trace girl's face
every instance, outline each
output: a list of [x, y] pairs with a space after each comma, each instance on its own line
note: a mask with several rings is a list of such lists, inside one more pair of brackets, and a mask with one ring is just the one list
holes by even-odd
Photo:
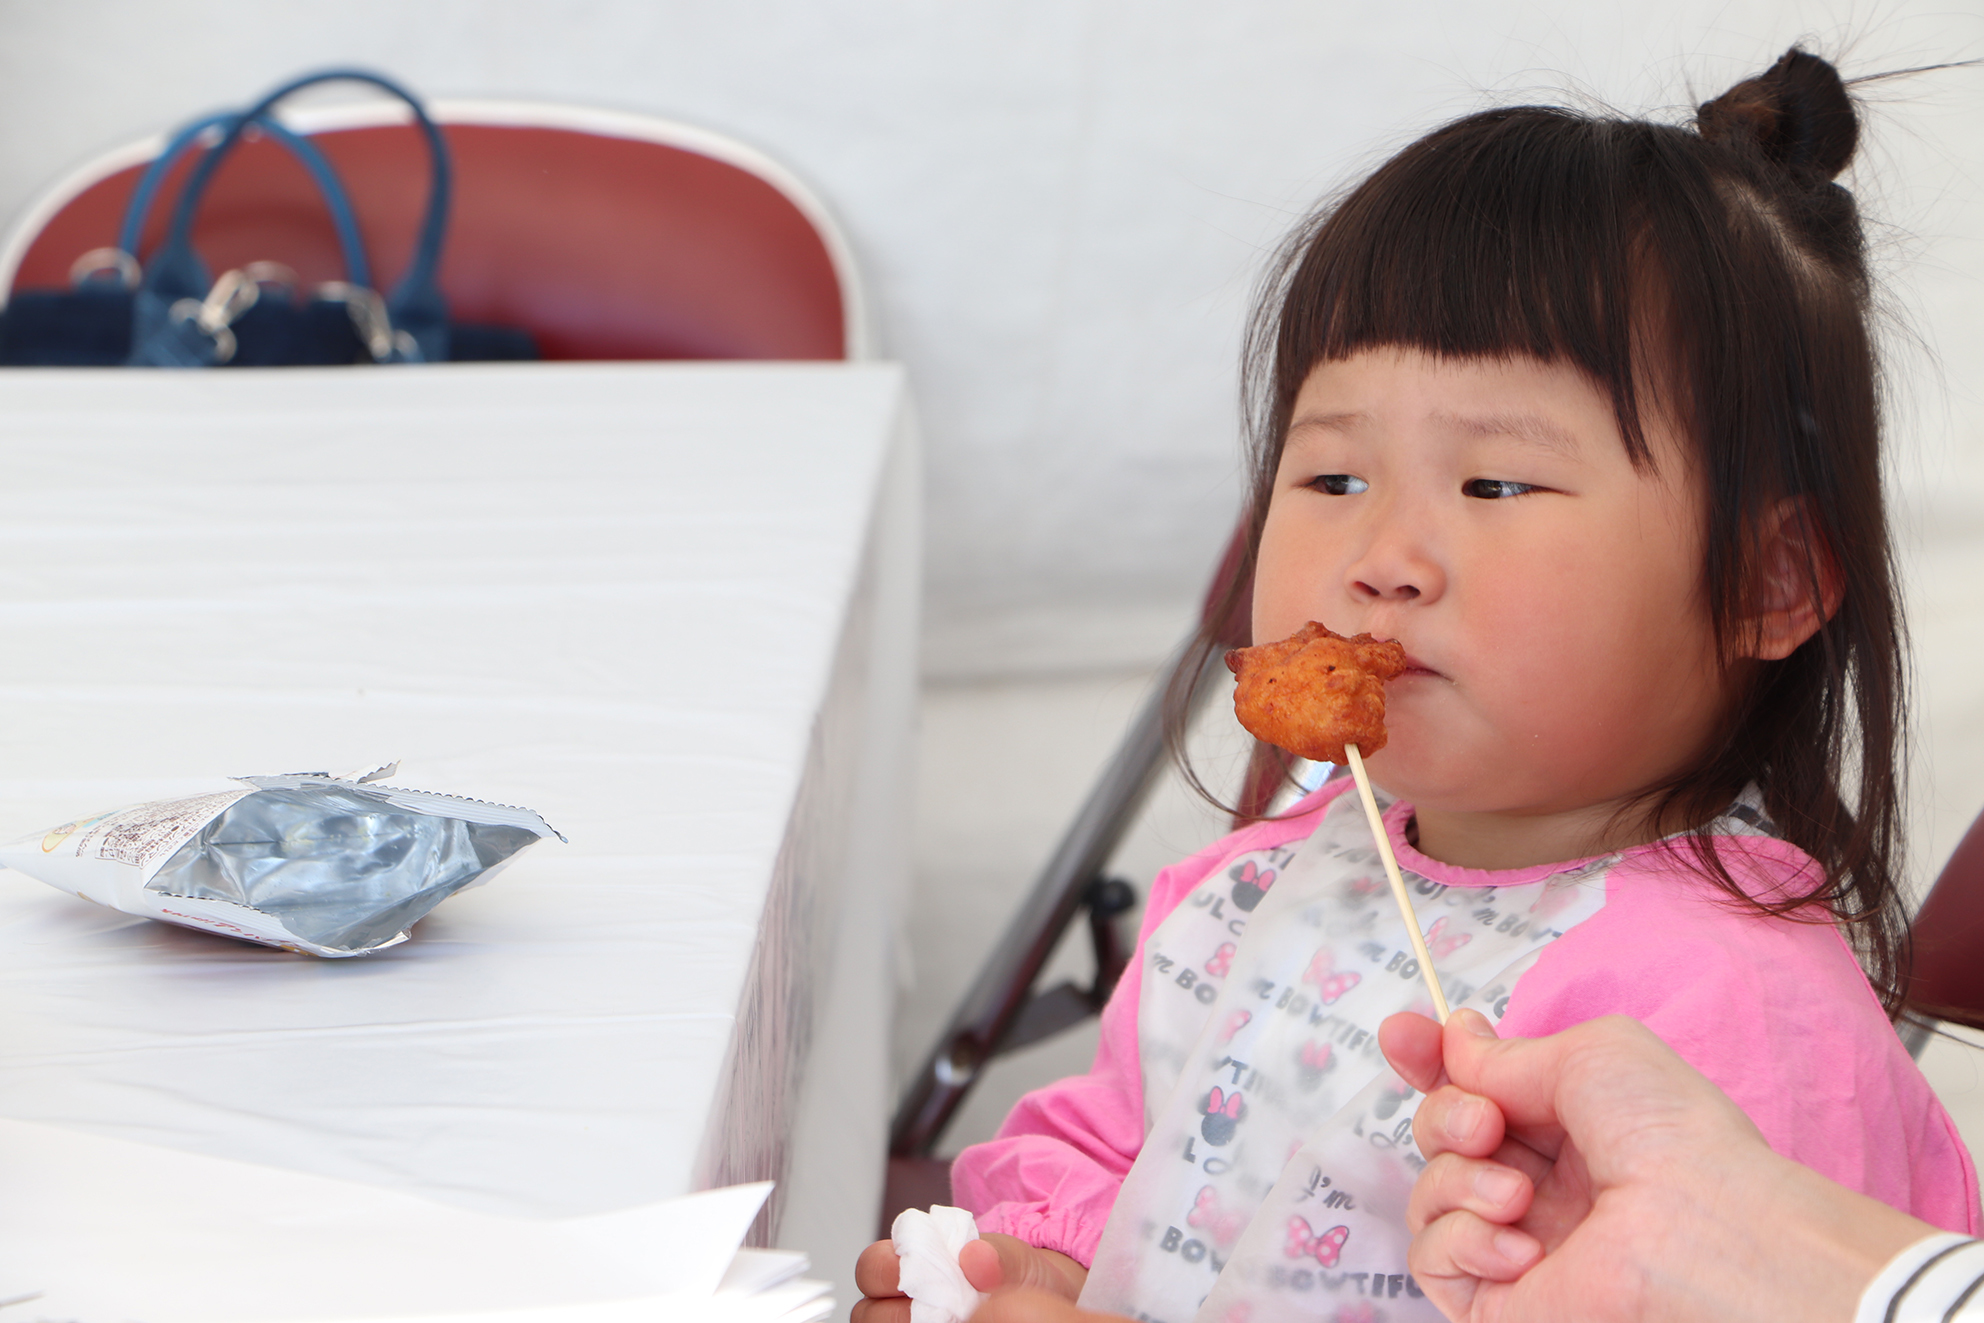
[[1673, 428], [1646, 412], [1652, 471], [1630, 463], [1608, 397], [1574, 368], [1529, 358], [1444, 360], [1416, 351], [1379, 349], [1317, 366], [1300, 389], [1273, 489], [1255, 573], [1254, 639], [1280, 640], [1313, 618], [1344, 634], [1367, 632], [1403, 643], [1411, 669], [1387, 686], [1389, 745], [1367, 760], [1375, 780], [1417, 806], [1421, 849], [1448, 862], [1507, 868], [1627, 844], [1607, 828], [1615, 808], [1694, 762], [1728, 707], [1729, 685], [1717, 658], [1702, 589], [1704, 555], [1701, 502], [1687, 451]]

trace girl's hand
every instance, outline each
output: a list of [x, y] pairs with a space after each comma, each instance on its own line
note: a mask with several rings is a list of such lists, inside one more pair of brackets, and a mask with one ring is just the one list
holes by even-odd
[[1088, 1270], [1064, 1253], [1035, 1247], [1008, 1235], [991, 1233], [965, 1245], [958, 1260], [967, 1280], [975, 1289], [990, 1293], [1012, 1290], [1042, 1291], [1071, 1302], [1079, 1298]]
[[858, 1257], [855, 1269], [855, 1284], [864, 1297], [852, 1306], [849, 1323], [909, 1323], [911, 1302], [899, 1289], [900, 1260], [895, 1251], [891, 1240], [884, 1239], [871, 1243]]
[[1061, 1296], [1042, 1291], [1014, 1290], [1001, 1293], [988, 1300], [973, 1317], [970, 1323], [1132, 1323], [1121, 1316], [1083, 1311]]
[[[967, 1244], [959, 1255], [960, 1266], [974, 1289], [990, 1293], [1013, 1291], [1042, 1292], [1071, 1304], [1078, 1296], [1086, 1278], [1086, 1269], [1068, 1256], [1055, 1251], [1036, 1248], [1008, 1235], [993, 1233]], [[899, 1290], [900, 1261], [889, 1239], [872, 1243], [857, 1259], [854, 1281], [864, 1296], [851, 1311], [851, 1323], [908, 1323], [911, 1302]]]

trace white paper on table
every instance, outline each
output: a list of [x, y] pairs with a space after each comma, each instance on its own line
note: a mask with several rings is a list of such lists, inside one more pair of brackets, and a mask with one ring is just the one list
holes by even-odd
[[801, 1278], [759, 1294], [742, 1295], [686, 1296], [679, 1294], [591, 1304], [469, 1313], [405, 1315], [390, 1317], [370, 1317], [350, 1323], [816, 1323], [832, 1312], [833, 1301], [828, 1284]]
[[714, 1190], [620, 1212], [560, 1220], [521, 1220], [463, 1211], [385, 1189], [0, 1119], [0, 1300], [41, 1292], [18, 1312], [19, 1323], [45, 1318], [86, 1323], [301, 1323], [305, 1320], [367, 1320], [502, 1317], [510, 1323], [548, 1323], [554, 1317], [598, 1323], [673, 1317], [730, 1317], [728, 1303], [764, 1298], [717, 1294], [744, 1235], [772, 1186], [762, 1183]]
[[808, 1267], [807, 1255], [798, 1252], [739, 1249], [715, 1294], [681, 1293], [587, 1304], [465, 1313], [371, 1316], [348, 1323], [816, 1323], [831, 1314], [834, 1303], [829, 1283], [799, 1277]]
[[740, 1249], [714, 1295], [674, 1294], [589, 1304], [479, 1312], [370, 1317], [350, 1323], [817, 1323], [831, 1313], [834, 1305], [830, 1284], [797, 1276], [809, 1266], [803, 1253]]
[[717, 1288], [717, 1295], [752, 1295], [779, 1287], [806, 1272], [810, 1265], [807, 1255], [799, 1251], [743, 1248], [737, 1251]]

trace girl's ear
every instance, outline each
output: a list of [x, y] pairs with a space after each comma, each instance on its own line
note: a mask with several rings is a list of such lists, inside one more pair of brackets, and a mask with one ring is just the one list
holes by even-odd
[[1778, 660], [1788, 656], [1821, 628], [1839, 607], [1842, 591], [1840, 568], [1824, 538], [1816, 531], [1808, 497], [1782, 499], [1758, 527], [1749, 608], [1744, 617], [1739, 655], [1760, 660]]

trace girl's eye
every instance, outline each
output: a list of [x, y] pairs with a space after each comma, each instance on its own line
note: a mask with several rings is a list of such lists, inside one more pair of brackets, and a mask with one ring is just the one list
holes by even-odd
[[1333, 496], [1341, 496], [1358, 494], [1368, 490], [1368, 483], [1359, 477], [1345, 474], [1326, 474], [1313, 479], [1308, 485], [1314, 489]]
[[1489, 479], [1474, 479], [1463, 484], [1463, 495], [1475, 498], [1493, 500], [1519, 496], [1538, 489], [1533, 485], [1513, 481]]

